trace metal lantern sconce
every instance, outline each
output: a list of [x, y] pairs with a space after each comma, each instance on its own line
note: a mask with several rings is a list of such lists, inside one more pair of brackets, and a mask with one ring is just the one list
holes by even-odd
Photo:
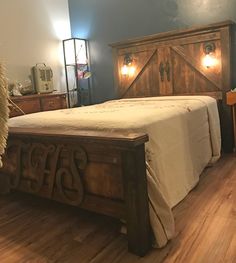
[[203, 47], [204, 53], [205, 55], [203, 59], [203, 64], [206, 68], [210, 68], [216, 65], [217, 63], [217, 61], [214, 55], [216, 48], [215, 43], [211, 42], [207, 42], [209, 43], [205, 43]]
[[215, 44], [216, 43], [210, 42], [206, 43], [205, 43], [203, 47], [205, 55], [206, 54], [210, 54], [214, 52], [215, 52], [216, 47]]
[[126, 54], [124, 58], [124, 64], [127, 65], [131, 65], [133, 61], [133, 59], [131, 55], [130, 54]]
[[125, 76], [132, 76], [134, 74], [135, 70], [135, 68], [133, 64], [134, 60], [132, 56], [130, 54], [126, 54], [124, 57], [124, 60], [123, 65], [121, 69], [121, 74]]

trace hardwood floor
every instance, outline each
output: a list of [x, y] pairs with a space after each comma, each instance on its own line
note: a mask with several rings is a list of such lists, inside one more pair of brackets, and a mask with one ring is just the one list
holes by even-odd
[[70, 207], [22, 194], [16, 193], [0, 197], [0, 263], [25, 263], [29, 262], [46, 263], [56, 262], [63, 263], [87, 263], [156, 263], [160, 262], [201, 263], [215, 263], [236, 262], [236, 155], [226, 155], [213, 167], [205, 170], [197, 187], [174, 210], [176, 221], [176, 237], [163, 249], [153, 249], [146, 257], [140, 258], [127, 252], [127, 243], [125, 237], [119, 233], [120, 223], [113, 219], [89, 213]]

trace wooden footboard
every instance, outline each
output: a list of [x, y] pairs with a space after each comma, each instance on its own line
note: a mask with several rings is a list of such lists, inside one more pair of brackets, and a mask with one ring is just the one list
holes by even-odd
[[145, 162], [145, 155], [144, 144], [148, 140], [148, 136], [144, 134], [130, 134], [99, 132], [82, 132], [74, 131], [62, 132], [50, 130], [41, 130], [36, 132], [32, 129], [12, 129], [10, 131], [6, 153], [4, 157], [4, 166], [0, 171], [1, 177], [8, 178], [10, 188], [52, 199], [61, 202], [118, 218], [126, 219], [129, 250], [134, 253], [143, 257], [150, 247], [150, 227]]

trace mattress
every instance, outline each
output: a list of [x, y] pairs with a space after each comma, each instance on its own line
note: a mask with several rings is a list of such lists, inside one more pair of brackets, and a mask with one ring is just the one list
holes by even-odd
[[174, 236], [174, 221], [171, 209], [182, 200], [197, 183], [200, 175], [203, 170], [208, 164], [216, 161], [220, 156], [220, 147], [221, 143], [219, 119], [216, 101], [213, 98], [205, 96], [171, 96], [169, 97], [158, 97], [127, 99], [109, 101], [101, 104], [77, 108], [31, 114], [10, 119], [9, 126], [12, 127], [39, 128], [73, 130], [100, 130], [112, 132], [115, 131], [146, 132], [149, 136], [149, 142], [145, 144], [148, 187], [150, 217], [151, 223], [157, 246], [162, 247]]

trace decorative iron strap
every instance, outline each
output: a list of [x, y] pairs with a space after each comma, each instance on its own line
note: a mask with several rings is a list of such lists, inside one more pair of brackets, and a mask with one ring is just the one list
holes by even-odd
[[164, 71], [165, 73], [164, 63], [162, 62], [160, 62], [159, 66], [159, 70], [161, 82], [165, 81], [164, 80]]

